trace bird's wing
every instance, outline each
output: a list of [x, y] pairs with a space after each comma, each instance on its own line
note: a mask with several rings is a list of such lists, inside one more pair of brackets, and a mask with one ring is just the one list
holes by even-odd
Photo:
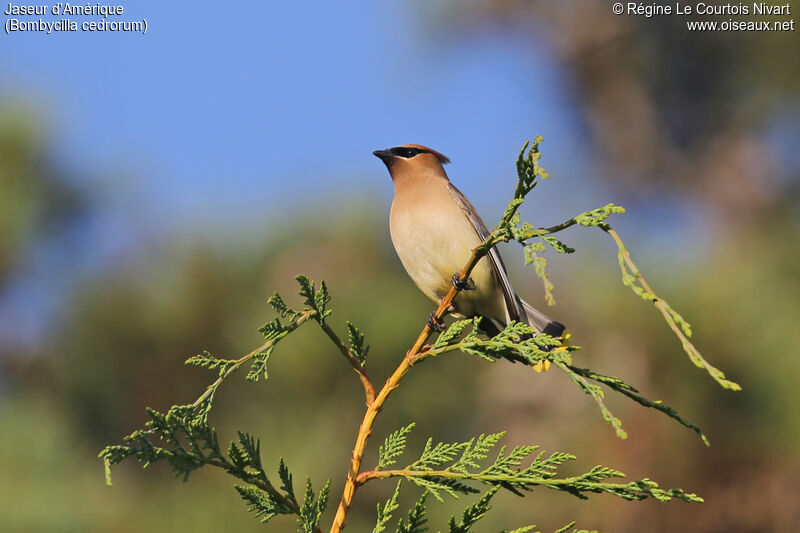
[[[518, 305], [518, 299], [512, 288], [504, 265], [500, 255], [496, 248], [492, 247], [488, 254], [489, 259], [493, 270], [501, 288], [506, 306], [508, 319], [518, 321], [520, 320], [520, 311]], [[485, 240], [490, 234], [474, 207], [464, 195], [452, 183], [448, 182], [448, 189], [452, 197], [456, 202], [470, 221], [481, 240]]]

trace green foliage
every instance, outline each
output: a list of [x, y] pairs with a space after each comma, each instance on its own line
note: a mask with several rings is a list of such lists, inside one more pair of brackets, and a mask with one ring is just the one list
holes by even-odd
[[[313, 282], [304, 276], [298, 276], [300, 295], [306, 298], [307, 307], [301, 313], [289, 308], [277, 292], [268, 301], [280, 315], [292, 321], [285, 324], [277, 317], [259, 329], [266, 341], [264, 345], [237, 360], [221, 360], [206, 351], [185, 361], [188, 365], [205, 367], [218, 372], [219, 377], [193, 404], [174, 406], [165, 414], [149, 408], [150, 419], [145, 426], [124, 438], [125, 444], [108, 446], [99, 453], [106, 467], [107, 481], [110, 485], [110, 468], [128, 457], [135, 456], [144, 467], [163, 460], [170, 464], [175, 475], [186, 481], [194, 470], [203, 466], [213, 466], [222, 468], [235, 477], [250, 484], [250, 486], [235, 485], [236, 490], [256, 517], [265, 522], [278, 514], [297, 514], [301, 532], [320, 532], [319, 522], [328, 503], [329, 481], [315, 500], [309, 479], [303, 503], [299, 504], [294, 494], [291, 474], [281, 458], [278, 470], [281, 486], [277, 490], [270, 482], [261, 463], [260, 442], [247, 432], [237, 432], [239, 442], [231, 442], [226, 455], [222, 453], [216, 431], [209, 424], [208, 415], [212, 408], [214, 396], [220, 384], [244, 363], [251, 362], [251, 367], [246, 377], [247, 381], [257, 381], [261, 375], [267, 376], [266, 365], [278, 342], [309, 319], [331, 314], [326, 308], [330, 299], [323, 281], [317, 291]], [[318, 319], [321, 326], [325, 320]]]
[[[393, 494], [379, 509], [374, 533], [386, 532], [397, 509], [402, 479], [424, 490], [420, 498], [398, 523], [394, 533], [421, 533], [426, 530], [427, 495], [441, 501], [444, 494], [457, 497], [488, 491], [466, 507], [460, 518], [452, 517], [448, 525], [450, 533], [466, 533], [489, 512], [491, 499], [502, 490], [522, 497], [540, 486], [582, 498], [602, 493], [633, 501], [651, 498], [664, 502], [674, 499], [700, 503], [702, 498], [679, 489], [664, 489], [648, 478], [625, 483], [621, 471], [598, 465], [581, 474], [563, 477], [560, 467], [576, 457], [564, 451], [547, 454], [535, 445], [508, 447], [499, 445], [506, 432], [483, 434], [463, 442], [443, 443], [429, 437], [419, 457], [403, 468], [390, 470], [404, 453], [413, 423], [392, 432], [380, 447], [375, 470], [360, 471], [366, 440], [387, 397], [409, 370], [422, 359], [458, 350], [493, 363], [502, 359], [542, 370], [551, 364], [568, 375], [579, 390], [591, 396], [621, 439], [627, 436], [620, 421], [605, 405], [606, 389], [661, 412], [694, 431], [708, 444], [700, 428], [660, 401], [649, 400], [622, 379], [573, 365], [573, 354], [581, 348], [566, 344], [568, 339], [539, 334], [525, 323], [512, 322], [491, 339], [480, 331], [478, 318], [455, 321], [430, 345], [424, 344], [430, 334], [427, 327], [378, 394], [364, 371], [368, 350], [364, 334], [348, 320], [346, 345], [327, 321], [331, 298], [324, 280], [317, 284], [301, 274], [296, 278], [304, 308], [295, 311], [277, 292], [268, 301], [278, 315], [260, 328], [265, 344], [238, 359], [220, 359], [206, 351], [187, 360], [187, 365], [205, 367], [218, 375], [193, 404], [172, 406], [165, 414], [149, 408], [150, 421], [123, 439], [125, 444], [107, 446], [101, 453], [109, 483], [111, 467], [132, 456], [145, 467], [160, 461], [168, 463], [176, 476], [186, 481], [196, 469], [206, 466], [221, 468], [239, 481], [233, 486], [253, 515], [263, 523], [280, 514], [295, 514], [300, 533], [323, 533], [321, 522], [327, 507], [330, 481], [316, 495], [308, 478], [301, 503], [295, 495], [292, 475], [281, 458], [277, 471], [280, 486], [274, 487], [262, 464], [260, 440], [241, 430], [223, 454], [216, 430], [208, 423], [214, 397], [221, 384], [243, 365], [250, 364], [245, 380], [252, 382], [268, 377], [267, 366], [279, 342], [306, 322], [316, 322], [342, 353], [359, 376], [366, 393], [367, 406], [334, 529], [339, 532], [356, 488], [374, 479], [399, 478]], [[560, 254], [575, 251], [552, 235], [575, 225], [601, 228], [617, 242], [624, 284], [660, 310], [695, 365], [707, 370], [722, 386], [736, 391], [739, 387], [706, 361], [689, 341], [691, 327], [667, 302], [655, 295], [634, 264], [620, 238], [606, 222], [611, 215], [625, 210], [612, 204], [580, 214], [552, 228], [537, 228], [521, 219], [518, 210], [528, 193], [549, 174], [540, 166], [539, 136], [528, 149], [527, 142], [517, 161], [518, 180], [514, 195], [497, 226], [469, 259], [472, 266], [500, 242], [515, 240], [524, 246], [526, 262], [533, 265], [544, 284], [547, 302], [554, 305], [553, 286], [546, 272], [547, 260], [542, 254], [551, 249]], [[536, 526], [524, 526], [506, 533], [532, 532]], [[573, 522], [558, 531], [563, 533], [573, 527]], [[469, 265], [463, 275], [469, 277]]]
[[553, 306], [556, 302], [553, 293], [555, 287], [550, 280], [546, 270], [547, 264], [547, 259], [535, 252], [545, 252], [546, 248], [543, 242], [535, 242], [524, 246], [525, 265], [533, 264], [537, 275], [543, 282], [545, 293], [545, 298], [548, 305]]
[[518, 176], [518, 180], [513, 201], [524, 200], [525, 196], [537, 185], [537, 178], [547, 179], [549, 175], [545, 169], [540, 166], [539, 162], [541, 155], [539, 149], [539, 145], [544, 139], [540, 136], [536, 136], [533, 142], [528, 150], [529, 142], [525, 143], [517, 159], [516, 165]]
[[369, 351], [369, 346], [364, 344], [365, 336], [358, 328], [349, 321], [346, 321], [346, 326], [348, 330], [348, 338], [350, 351], [356, 358], [363, 367], [366, 363], [367, 355]]
[[254, 382], [258, 381], [263, 374], [264, 379], [268, 379], [267, 364], [274, 348], [274, 346], [270, 346], [268, 349], [257, 353], [253, 357], [253, 361], [250, 369], [246, 377], [247, 381]]
[[306, 309], [312, 309], [316, 311], [315, 319], [324, 325], [326, 318], [333, 312], [327, 309], [327, 305], [331, 299], [328, 293], [327, 287], [324, 281], [321, 281], [319, 289], [316, 289], [314, 282], [304, 275], [299, 275], [295, 278], [301, 286], [300, 295], [305, 297], [304, 304], [307, 306]]
[[425, 516], [426, 512], [425, 502], [428, 493], [424, 492], [417, 501], [413, 508], [410, 509], [408, 515], [408, 524], [404, 523], [402, 517], [399, 522], [396, 533], [422, 533], [428, 530], [428, 528], [423, 526], [428, 522]]
[[471, 325], [476, 326], [478, 321], [475, 319], [463, 319], [465, 320], [460, 320], [453, 323], [443, 332], [439, 335], [434, 345], [434, 348], [441, 348], [453, 344], [453, 341], [460, 337], [466, 328]]
[[548, 245], [554, 250], [559, 253], [569, 254], [574, 253], [575, 250], [551, 235], [544, 234], [539, 236], [542, 242]]
[[[451, 443], [447, 444], [440, 442], [433, 446], [433, 438], [429, 438], [426, 443], [424, 449], [420, 458], [408, 466], [405, 470], [420, 471], [431, 471], [438, 466], [453, 462], [466, 445], [466, 443]], [[436, 492], [432, 490], [433, 495], [437, 496]]]
[[280, 295], [276, 292], [268, 299], [268, 303], [272, 306], [275, 311], [279, 313], [282, 318], [289, 318], [289, 320], [294, 320], [301, 314], [293, 309], [289, 308]]
[[616, 213], [620, 214], [625, 213], [624, 207], [615, 205], [611, 203], [603, 207], [582, 213], [574, 217], [577, 224], [586, 227], [597, 226], [601, 226], [604, 222], [611, 214]]
[[396, 463], [396, 459], [404, 452], [406, 445], [406, 437], [411, 431], [416, 424], [412, 423], [397, 430], [388, 436], [383, 444], [379, 449], [379, 460], [375, 470], [383, 469]]
[[229, 447], [228, 454], [232, 462], [240, 471], [249, 473], [260, 477], [266, 479], [261, 463], [260, 450], [260, 442], [250, 434], [238, 431], [239, 443], [231, 442]]
[[286, 495], [287, 499], [296, 505], [298, 504], [294, 493], [293, 482], [293, 478], [281, 457], [279, 464], [278, 473], [282, 483], [280, 488]]
[[[575, 225], [599, 228], [612, 236], [618, 248], [618, 261], [622, 274], [622, 283], [643, 299], [654, 304], [661, 312], [665, 320], [680, 341], [684, 350], [695, 365], [706, 370], [720, 385], [727, 389], [736, 391], [741, 389], [740, 385], [727, 379], [723, 372], [707, 362], [689, 339], [691, 332], [691, 325], [664, 300], [658, 297], [649, 286], [634, 264], [626, 247], [618, 235], [606, 222], [610, 215], [625, 213], [624, 208], [611, 203], [603, 207], [584, 212], [555, 226], [536, 229], [531, 224], [521, 221], [517, 211], [521, 203], [516, 196], [508, 205], [501, 222], [485, 244], [490, 246], [503, 241], [516, 240], [525, 247], [526, 264], [533, 263], [538, 276], [544, 281], [547, 303], [555, 303], [552, 294], [554, 288], [545, 271], [546, 263], [537, 253], [546, 251], [545, 243], [558, 253], [571, 253], [575, 250], [551, 235]], [[523, 167], [520, 171], [520, 184], [524, 180], [531, 185], [523, 186], [521, 190], [531, 190], [535, 185], [535, 176], [532, 163], [521, 155], [518, 161], [518, 168]], [[527, 242], [535, 238], [542, 242]]]
[[184, 405], [174, 406], [165, 414], [150, 408], [146, 409], [151, 418], [146, 424], [144, 429], [137, 430], [123, 439], [131, 445], [106, 447], [100, 454], [106, 465], [112, 466], [133, 455], [146, 467], [153, 463], [164, 460], [170, 464], [176, 477], [180, 477], [186, 482], [192, 472], [203, 465], [205, 461], [222, 458], [218, 438], [215, 430], [208, 424], [207, 413], [211, 406], [211, 398], [197, 407]]
[[[566, 533], [574, 526], [575, 522], [574, 521], [555, 531], [555, 533]], [[598, 533], [598, 531], [596, 530], [591, 530], [591, 531], [584, 529], [579, 530], [575, 529], [572, 533]]]
[[318, 527], [328, 502], [330, 485], [330, 480], [328, 480], [316, 499], [314, 494], [311, 480], [307, 478], [306, 485], [306, 489], [303, 503], [300, 509], [298, 523], [300, 527], [299, 531], [303, 533], [313, 533]]
[[561, 361], [556, 362], [557, 367], [566, 372], [574, 383], [581, 390], [592, 397], [597, 404], [603, 417], [614, 429], [617, 436], [622, 439], [627, 439], [627, 432], [622, 428], [622, 424], [620, 419], [613, 415], [606, 405], [604, 399], [605, 394], [602, 388], [598, 385], [589, 381], [582, 375], [573, 371], [570, 366]]
[[[654, 401], [641, 396], [636, 388], [619, 378], [601, 374], [591, 370], [577, 367], [572, 364], [572, 352], [580, 350], [579, 346], [563, 346], [559, 340], [545, 335], [534, 335], [535, 331], [526, 324], [512, 322], [501, 332], [493, 338], [486, 339], [479, 336], [474, 320], [463, 320], [453, 323], [439, 338], [430, 351], [432, 355], [458, 350], [478, 356], [490, 362], [502, 359], [534, 366], [541, 361], [548, 361], [567, 374], [575, 385], [583, 392], [591, 396], [598, 406], [604, 419], [613, 427], [618, 437], [627, 439], [627, 433], [622, 427], [621, 420], [610, 411], [605, 402], [605, 394], [602, 385], [631, 399], [643, 406], [656, 409], [696, 432], [707, 446], [708, 439], [697, 425], [681, 417], [677, 411], [660, 401]], [[471, 324], [472, 329], [464, 333]]]
[[380, 533], [386, 530], [388, 524], [392, 517], [392, 513], [398, 509], [399, 505], [397, 502], [400, 492], [402, 480], [397, 483], [392, 496], [385, 503], [383, 507], [378, 503], [377, 510], [378, 519], [372, 533]]
[[640, 273], [631, 259], [627, 249], [617, 234], [604, 223], [599, 226], [612, 236], [618, 247], [618, 260], [622, 274], [623, 284], [628, 287], [636, 294], [646, 301], [652, 302], [661, 312], [665, 320], [680, 341], [683, 348], [691, 360], [697, 367], [705, 369], [720, 385], [727, 389], [735, 391], [741, 390], [741, 386], [733, 381], [728, 380], [723, 372], [707, 362], [689, 339], [692, 334], [690, 324], [670, 306], [668, 302], [658, 297], [649, 286]]
[[[478, 356], [490, 362], [494, 362], [498, 359], [506, 359], [513, 362], [521, 362], [528, 365], [534, 365], [540, 361], [545, 360], [569, 359], [569, 352], [581, 349], [576, 346], [562, 346], [560, 340], [544, 334], [537, 334], [535, 330], [526, 324], [512, 321], [499, 334], [491, 338], [482, 337], [478, 328], [478, 319], [454, 322], [439, 338], [430, 351], [431, 355], [436, 355], [458, 349], [466, 353]], [[458, 339], [471, 324], [472, 328], [459, 340]], [[559, 351], [553, 351], [554, 347], [560, 347]]]
[[292, 514], [292, 510], [284, 505], [271, 495], [255, 487], [251, 486], [234, 485], [235, 490], [238, 492], [246, 504], [249, 511], [264, 524], [272, 518], [280, 514]]
[[[575, 251], [552, 235], [575, 225], [600, 228], [613, 238], [618, 248], [618, 260], [622, 274], [622, 283], [643, 299], [652, 303], [660, 310], [664, 319], [680, 341], [684, 350], [695, 365], [706, 370], [712, 378], [725, 388], [734, 391], [741, 389], [740, 385], [727, 379], [723, 372], [707, 362], [689, 339], [691, 332], [691, 325], [664, 300], [656, 295], [638, 271], [621, 239], [606, 221], [613, 214], [625, 213], [624, 207], [610, 203], [603, 207], [584, 212], [555, 226], [535, 229], [530, 223], [522, 222], [517, 212], [526, 194], [536, 186], [538, 176], [547, 177], [537, 163], [541, 155], [537, 148], [542, 139], [538, 137], [526, 155], [527, 142], [517, 160], [518, 182], [515, 197], [508, 205], [499, 225], [487, 240], [481, 250], [503, 241], [516, 240], [525, 247], [526, 264], [533, 263], [539, 277], [543, 279], [547, 302], [554, 303], [552, 295], [554, 288], [545, 271], [546, 263], [538, 254], [546, 250], [545, 243], [558, 253], [571, 253]], [[614, 420], [610, 413], [603, 412], [609, 421]], [[599, 396], [592, 394], [596, 401]], [[531, 243], [531, 239], [540, 240]]]
[[[536, 445], [516, 446], [509, 450], [506, 446], [502, 446], [490, 462], [485, 461], [506, 433], [502, 432], [489, 435], [482, 435], [465, 442], [447, 443], [440, 442], [434, 445], [432, 440], [428, 439], [420, 458], [401, 469], [375, 471], [374, 478], [401, 477], [421, 487], [440, 501], [442, 492], [457, 498], [461, 495], [479, 492], [470, 482], [492, 486], [492, 496], [496, 490], [503, 489], [521, 496], [539, 486], [566, 492], [583, 499], [590, 493], [608, 493], [626, 500], [640, 500], [652, 497], [660, 501], [668, 501], [674, 498], [690, 502], [699, 502], [703, 499], [679, 489], [661, 489], [658, 484], [646, 478], [628, 483], [607, 482], [608, 479], [625, 477], [621, 471], [602, 466], [596, 466], [584, 474], [563, 478], [557, 477], [559, 467], [565, 463], [574, 460], [575, 456], [562, 452], [554, 452], [548, 455]], [[476, 509], [482, 509], [488, 499], [468, 513], [471, 517]]]
[[476, 469], [480, 468], [478, 463], [486, 459], [490, 450], [494, 448], [499, 441], [505, 436], [505, 432], [499, 432], [487, 436], [482, 434], [478, 437], [467, 442], [464, 447], [462, 455], [458, 461], [453, 465], [451, 469], [456, 472], [467, 473], [469, 468]]
[[491, 507], [488, 503], [498, 490], [498, 486], [488, 490], [486, 494], [473, 504], [467, 507], [463, 513], [461, 521], [456, 524], [455, 517], [451, 517], [449, 523], [449, 533], [469, 533], [473, 525], [487, 514]]
[[305, 497], [302, 506], [298, 505], [292, 486], [292, 476], [281, 458], [277, 473], [282, 483], [278, 490], [272, 485], [262, 465], [260, 441], [250, 434], [241, 431], [237, 432], [238, 440], [230, 443], [226, 454], [222, 453], [216, 431], [209, 425], [207, 417], [213, 399], [209, 398], [200, 406], [174, 406], [165, 414], [148, 408], [151, 419], [142, 430], [137, 430], [124, 439], [127, 445], [106, 447], [100, 454], [108, 468], [131, 456], [135, 456], [144, 467], [163, 460], [170, 464], [175, 475], [187, 481], [193, 471], [203, 466], [215, 466], [223, 469], [236, 478], [250, 484], [246, 486], [235, 484], [234, 488], [245, 502], [248, 508], [263, 523], [280, 514], [297, 514], [302, 533], [317, 532], [320, 519], [326, 507], [330, 482], [327, 483], [316, 500], [311, 489], [311, 480], [307, 481]]
[[575, 375], [602, 383], [615, 391], [628, 397], [641, 405], [658, 410], [677, 421], [686, 427], [695, 431], [707, 447], [710, 446], [710, 442], [699, 426], [683, 418], [672, 408], [659, 401], [650, 400], [638, 394], [637, 389], [618, 378], [599, 374], [589, 369], [575, 367], [570, 365], [558, 366], [571, 376]]
[[190, 358], [184, 363], [193, 366], [198, 366], [207, 368], [211, 370], [218, 370], [220, 376], [224, 375], [228, 370], [236, 364], [236, 360], [218, 359], [209, 352], [204, 350], [203, 353]]

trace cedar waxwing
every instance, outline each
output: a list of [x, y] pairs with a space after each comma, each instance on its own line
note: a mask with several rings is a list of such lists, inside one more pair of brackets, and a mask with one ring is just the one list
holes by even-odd
[[[437, 303], [446, 295], [471, 253], [490, 233], [471, 203], [450, 181], [443, 167], [450, 160], [440, 153], [420, 145], [410, 144], [373, 152], [387, 166], [394, 184], [394, 195], [390, 215], [390, 234], [397, 253], [405, 269], [416, 285], [428, 298]], [[493, 337], [512, 320], [526, 323], [539, 332], [558, 337], [563, 334], [565, 327], [535, 309], [516, 294], [510, 284], [506, 270], [498, 251], [494, 246], [476, 265], [471, 274], [470, 282], [456, 287], [463, 290], [455, 300], [449, 312], [457, 316], [482, 317], [481, 328]], [[428, 324], [437, 329], [439, 325], [429, 320]]]

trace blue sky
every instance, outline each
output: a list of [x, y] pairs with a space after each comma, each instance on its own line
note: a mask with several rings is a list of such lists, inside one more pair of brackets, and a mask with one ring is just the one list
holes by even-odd
[[246, 212], [256, 206], [282, 205], [303, 191], [317, 188], [320, 198], [355, 187], [390, 195], [390, 187], [372, 180], [385, 174], [370, 152], [374, 149], [409, 142], [428, 144], [448, 154], [455, 163], [452, 178], [467, 191], [507, 167], [524, 139], [545, 133], [549, 157], [555, 159], [577, 140], [569, 137], [570, 112], [559, 71], [546, 60], [546, 54], [516, 35], [482, 34], [437, 37], [437, 29], [410, 4], [377, 2], [319, 3], [255, 3], [236, 9], [201, 2], [185, 9], [173, 3], [137, 2], [125, 5], [127, 20], [148, 19], [147, 35], [106, 33], [20, 34], [5, 36], [0, 65], [4, 92], [31, 97], [54, 128], [55, 145], [63, 162], [99, 179], [117, 179], [121, 169], [134, 180], [140, 208], [158, 217], [193, 219], [204, 211]]

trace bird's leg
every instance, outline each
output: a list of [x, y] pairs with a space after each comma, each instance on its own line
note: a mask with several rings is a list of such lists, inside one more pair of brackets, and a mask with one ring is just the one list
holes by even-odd
[[459, 273], [455, 273], [452, 278], [452, 282], [454, 287], [459, 291], [466, 290], [474, 290], [476, 287], [474, 282], [471, 277], [464, 280], [460, 279]]
[[437, 318], [435, 313], [431, 313], [428, 318], [426, 322], [427, 326], [436, 331], [437, 332], [443, 332], [445, 324], [443, 320]]

